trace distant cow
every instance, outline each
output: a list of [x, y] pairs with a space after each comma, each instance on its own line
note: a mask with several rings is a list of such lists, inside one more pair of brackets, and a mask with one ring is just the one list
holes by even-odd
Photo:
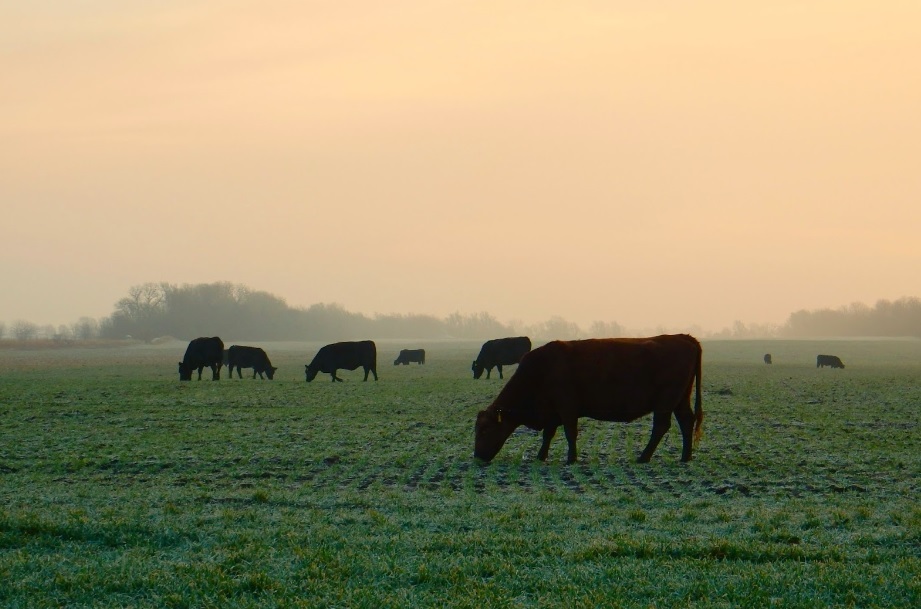
[[517, 364], [521, 361], [522, 357], [531, 350], [531, 343], [529, 337], [513, 337], [490, 340], [483, 344], [479, 353], [471, 368], [475, 379], [481, 378], [484, 369], [489, 380], [493, 366], [497, 368], [500, 379], [504, 378], [501, 366]]
[[770, 353], [766, 354], [765, 354], [763, 359], [765, 364], [772, 364], [772, 357]]
[[306, 381], [311, 382], [319, 372], [331, 374], [332, 382], [343, 380], [335, 375], [338, 369], [354, 370], [361, 366], [364, 370], [364, 381], [367, 381], [369, 372], [373, 373], [375, 381], [379, 380], [376, 370], [376, 346], [373, 341], [367, 340], [366, 341], [333, 343], [322, 347], [310, 363], [305, 366]]
[[222, 364], [224, 347], [221, 339], [217, 337], [200, 337], [190, 341], [184, 356], [183, 361], [179, 363], [179, 371], [180, 381], [190, 381], [193, 370], [198, 369], [198, 380], [201, 380], [203, 368], [207, 366], [211, 368], [213, 374], [212, 380], [219, 380]]
[[402, 349], [399, 354], [397, 359], [394, 361], [394, 365], [407, 365], [413, 362], [419, 363], [421, 365], [425, 363], [425, 349]]
[[839, 368], [844, 369], [845, 367], [841, 360], [838, 356], [830, 355], [817, 355], [816, 366], [818, 368], [828, 366], [832, 368]]
[[232, 345], [228, 351], [228, 365], [231, 379], [235, 367], [237, 371], [238, 377], [242, 379], [241, 368], [253, 368], [253, 380], [258, 373], [260, 379], [264, 379], [263, 372], [267, 376], [269, 380], [273, 380], [275, 371], [278, 369], [272, 366], [270, 361], [267, 355], [263, 349], [256, 347], [242, 346]]
[[[538, 459], [546, 461], [550, 444], [559, 426], [563, 425], [568, 445], [567, 463], [576, 462], [578, 419], [584, 417], [607, 421], [629, 422], [653, 412], [653, 425], [650, 440], [639, 457], [638, 462], [649, 461], [661, 439], [670, 427], [672, 414], [677, 419], [683, 439], [682, 462], [692, 459], [692, 445], [701, 435], [703, 416], [701, 404], [701, 370], [702, 350], [698, 341], [690, 335], [663, 335], [649, 338], [614, 338], [551, 342], [528, 353], [522, 360], [517, 370], [492, 404], [478, 413], [475, 428], [474, 456], [488, 462], [494, 458], [513, 431], [520, 425], [543, 431], [543, 442], [537, 454]], [[696, 380], [695, 408], [691, 409], [690, 398]]]

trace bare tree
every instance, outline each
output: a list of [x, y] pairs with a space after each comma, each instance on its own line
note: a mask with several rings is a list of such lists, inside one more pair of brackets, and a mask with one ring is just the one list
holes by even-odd
[[123, 298], [116, 303], [116, 316], [120, 315], [129, 322], [130, 326], [134, 328], [132, 334], [145, 340], [150, 340], [155, 333], [153, 326], [156, 317], [164, 311], [167, 296], [165, 284], [145, 283], [145, 284], [130, 287], [128, 297]]
[[88, 340], [94, 338], [98, 335], [98, 324], [96, 320], [88, 317], [81, 317], [78, 321], [73, 324], [71, 328], [74, 339], [79, 340]]
[[0, 339], [2, 339], [3, 338], [5, 333], [6, 327], [4, 322], [0, 322]]
[[31, 340], [35, 338], [38, 332], [38, 326], [31, 322], [24, 320], [17, 320], [13, 322], [11, 329], [13, 337], [17, 340], [22, 341]]
[[159, 310], [164, 303], [166, 295], [162, 285], [154, 283], [145, 283], [145, 284], [130, 287], [128, 297], [120, 299], [116, 305], [117, 311], [122, 313], [130, 319], [139, 320], [149, 317], [151, 313]]

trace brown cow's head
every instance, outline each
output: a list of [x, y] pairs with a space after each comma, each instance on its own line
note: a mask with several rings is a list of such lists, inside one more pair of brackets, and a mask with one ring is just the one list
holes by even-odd
[[518, 425], [511, 417], [504, 415], [501, 410], [488, 410], [478, 412], [475, 428], [475, 438], [474, 457], [489, 463], [497, 454], [507, 439]]

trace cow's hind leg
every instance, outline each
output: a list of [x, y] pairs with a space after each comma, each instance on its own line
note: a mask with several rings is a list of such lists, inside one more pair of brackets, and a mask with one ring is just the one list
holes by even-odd
[[499, 374], [499, 378], [502, 379], [503, 379], [502, 365], [501, 364], [496, 366]]
[[576, 418], [575, 420], [564, 422], [564, 432], [567, 440], [568, 446], [567, 464], [571, 464], [577, 461], [577, 447], [578, 423]]
[[638, 462], [643, 463], [649, 462], [658, 445], [662, 438], [669, 429], [671, 424], [671, 412], [665, 412], [663, 413], [658, 411], [654, 413], [653, 425], [650, 440], [638, 459]]
[[694, 417], [689, 401], [681, 404], [675, 412], [675, 417], [677, 420], [681, 431], [683, 444], [681, 461], [686, 462], [692, 459]]

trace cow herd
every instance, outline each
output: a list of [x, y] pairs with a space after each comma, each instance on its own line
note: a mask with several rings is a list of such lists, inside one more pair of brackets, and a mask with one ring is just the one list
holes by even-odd
[[[234, 345], [225, 350], [223, 341], [218, 337], [200, 337], [191, 341], [179, 366], [180, 381], [189, 381], [196, 369], [200, 381], [204, 367], [211, 367], [213, 380], [220, 380], [220, 367], [225, 366], [229, 369], [231, 379], [236, 368], [238, 378], [242, 378], [241, 368], [253, 368], [253, 377], [273, 379], [277, 368], [272, 366], [267, 354], [262, 348]], [[332, 382], [343, 382], [336, 373], [341, 369], [348, 370], [363, 369], [365, 382], [370, 374], [378, 381], [376, 345], [372, 340], [331, 343], [321, 348], [310, 363], [305, 365], [305, 378], [308, 383], [314, 380], [318, 373], [330, 374]], [[497, 368], [500, 378], [503, 378], [501, 366], [518, 364], [524, 355], [532, 349], [529, 337], [511, 337], [486, 341], [472, 365], [474, 379], [480, 379], [485, 369], [488, 379], [493, 368]], [[402, 349], [393, 365], [425, 364], [425, 349]]]
[[[688, 335], [664, 335], [649, 338], [554, 341], [533, 350], [529, 337], [513, 337], [490, 340], [483, 344], [471, 367], [474, 379], [479, 379], [485, 370], [488, 379], [494, 367], [503, 378], [502, 366], [518, 364], [518, 369], [489, 407], [478, 413], [475, 426], [475, 456], [485, 463], [491, 461], [514, 430], [523, 425], [544, 434], [538, 458], [546, 461], [550, 443], [559, 427], [563, 426], [568, 445], [567, 461], [572, 464], [577, 458], [576, 442], [579, 418], [587, 417], [599, 420], [628, 422], [653, 413], [652, 436], [638, 460], [647, 463], [670, 425], [672, 415], [677, 419], [683, 438], [682, 462], [690, 460], [694, 441], [700, 436], [703, 417], [701, 402], [701, 347], [696, 339]], [[225, 365], [242, 379], [241, 368], [253, 368], [253, 377], [273, 379], [276, 370], [262, 348], [233, 345], [227, 350], [219, 337], [200, 337], [191, 341], [179, 366], [180, 381], [190, 380], [197, 369], [199, 381], [205, 367], [211, 367], [213, 380], [220, 380], [220, 368]], [[305, 381], [312, 382], [319, 373], [329, 374], [333, 382], [340, 381], [337, 371], [363, 369], [365, 382], [370, 374], [377, 380], [377, 351], [374, 341], [366, 340], [333, 343], [323, 346], [305, 368]], [[421, 349], [403, 349], [393, 365], [425, 364], [425, 352]], [[691, 409], [690, 398], [696, 382], [695, 408]]]
[[[682, 438], [681, 461], [691, 461], [693, 445], [701, 436], [703, 419], [701, 396], [702, 346], [694, 337], [684, 334], [638, 338], [609, 338], [551, 342], [532, 350], [529, 337], [513, 337], [490, 340], [484, 343], [471, 367], [474, 379], [489, 377], [494, 367], [503, 379], [502, 365], [519, 365], [493, 402], [476, 417], [474, 455], [484, 463], [492, 460], [515, 429], [523, 425], [544, 435], [537, 457], [546, 461], [550, 443], [561, 425], [568, 444], [567, 463], [577, 461], [578, 419], [584, 417], [605, 421], [630, 422], [651, 413], [654, 419], [650, 439], [637, 461], [648, 462], [670, 426], [672, 416], [677, 420]], [[179, 368], [180, 381], [190, 380], [196, 369], [200, 381], [203, 369], [210, 366], [213, 380], [219, 380], [222, 364], [242, 378], [241, 368], [253, 368], [253, 377], [273, 379], [276, 370], [262, 348], [232, 345], [227, 351], [219, 337], [202, 337], [191, 340]], [[371, 374], [377, 380], [377, 349], [372, 340], [331, 343], [322, 347], [305, 367], [305, 379], [309, 384], [320, 373], [329, 374], [333, 382], [342, 381], [337, 371], [363, 369], [365, 382]], [[424, 349], [403, 349], [394, 361], [394, 365], [425, 364]], [[839, 356], [817, 355], [817, 367], [845, 368]], [[772, 355], [764, 354], [764, 363], [773, 364]], [[691, 409], [692, 392], [696, 396]]]

